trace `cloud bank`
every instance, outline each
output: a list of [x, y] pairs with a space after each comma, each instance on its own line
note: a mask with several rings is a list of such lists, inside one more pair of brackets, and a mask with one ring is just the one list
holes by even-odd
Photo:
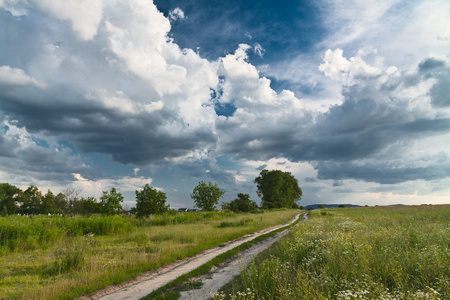
[[[299, 164], [311, 171], [310, 175], [295, 171], [315, 189], [314, 182], [332, 180], [335, 188], [344, 185], [346, 180], [393, 185], [417, 180], [438, 181], [450, 177], [448, 141], [436, 147], [423, 145], [424, 141], [444, 139], [450, 134], [449, 59], [446, 52], [425, 53], [422, 47], [415, 60], [396, 66], [392, 57], [381, 56], [375, 47], [354, 47], [357, 42], [376, 31], [399, 3], [371, 3], [372, 10], [356, 21], [361, 25], [352, 31], [348, 24], [354, 21], [337, 3], [333, 8], [341, 13], [326, 22], [326, 26], [346, 23], [315, 51], [318, 60], [311, 70], [301, 56], [296, 56], [287, 72], [292, 75], [302, 73], [298, 80], [311, 73], [311, 96], [316, 88], [323, 90], [312, 97], [288, 88], [296, 84], [296, 77], [290, 77], [284, 89], [278, 76], [267, 76], [252, 62], [250, 54], [264, 60], [269, 51], [258, 40], [237, 45], [234, 50], [215, 59], [205, 59], [200, 52], [180, 47], [171, 35], [173, 23], [183, 23], [190, 19], [181, 7], [173, 7], [166, 17], [152, 1], [62, 1], [2, 0], [0, 6], [0, 43], [5, 46], [0, 49], [0, 116], [3, 126], [0, 136], [1, 178], [17, 184], [36, 182], [64, 184], [82, 182], [88, 190], [116, 185], [129, 189], [153, 180], [149, 175], [175, 168], [194, 178], [207, 177], [224, 183], [233, 191], [235, 185], [250, 189], [259, 167], [277, 159], [293, 165]], [[109, 175], [96, 160], [95, 154], [122, 168]], [[333, 100], [320, 109], [313, 102], [324, 95], [334, 95]], [[436, 38], [443, 44], [448, 32], [436, 32]], [[410, 28], [396, 24], [397, 33]], [[147, 170], [149, 176], [136, 175]]]

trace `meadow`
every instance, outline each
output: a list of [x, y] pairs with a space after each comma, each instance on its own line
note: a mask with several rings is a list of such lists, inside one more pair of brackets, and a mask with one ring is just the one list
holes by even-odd
[[213, 299], [450, 299], [450, 205], [437, 205], [435, 206], [404, 206], [321, 209], [310, 212], [310, 219], [293, 228], [287, 237], [281, 240], [272, 248], [259, 257], [235, 280], [216, 295]]
[[280, 210], [254, 214], [245, 214], [209, 212], [174, 213], [140, 219], [133, 216], [102, 216], [96, 215], [88, 217], [78, 216], [71, 217], [53, 216], [14, 216], [0, 217], [0, 299], [71, 299], [90, 294], [102, 288], [134, 278], [143, 272], [153, 270], [182, 258], [194, 255], [206, 249], [223, 244], [228, 241], [258, 230], [286, 222], [299, 212], [298, 210]]

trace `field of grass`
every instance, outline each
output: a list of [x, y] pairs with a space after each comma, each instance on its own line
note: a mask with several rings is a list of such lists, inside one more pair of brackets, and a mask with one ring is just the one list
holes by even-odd
[[289, 221], [299, 210], [281, 210], [256, 214], [245, 214], [206, 212], [178, 213], [174, 215], [155, 216], [145, 219], [123, 216], [102, 217], [98, 216], [85, 217], [35, 216], [31, 219], [23, 216], [0, 217], [0, 299], [73, 299], [93, 292], [99, 289], [134, 278], [144, 271], [152, 270], [169, 263], [195, 254], [203, 250], [222, 244], [227, 241], [255, 231]]
[[439, 206], [352, 208], [322, 209], [311, 212], [311, 219], [292, 229], [290, 234], [271, 249], [255, 260], [250, 267], [243, 272], [240, 277], [221, 292], [216, 295], [215, 299], [450, 299], [450, 205]]

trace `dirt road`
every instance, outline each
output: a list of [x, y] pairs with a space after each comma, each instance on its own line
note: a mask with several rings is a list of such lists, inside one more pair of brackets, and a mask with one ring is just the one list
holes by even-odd
[[[87, 296], [80, 298], [84, 300], [90, 299], [113, 300], [123, 299], [132, 300], [137, 300], [147, 295], [153, 291], [176, 279], [176, 278], [193, 270], [208, 262], [217, 256], [230, 250], [242, 244], [252, 240], [260, 236], [285, 227], [298, 220], [301, 214], [297, 215], [288, 223], [275, 226], [265, 229], [231, 242], [222, 247], [216, 247], [202, 252], [197, 255], [174, 263], [159, 269], [160, 270], [139, 276], [136, 280], [118, 285], [112, 286], [104, 290], [99, 291], [93, 296]], [[213, 290], [216, 285], [208, 289], [208, 293]], [[204, 299], [202, 298], [188, 298], [193, 296], [187, 295], [188, 299]], [[245, 261], [257, 254], [249, 255]], [[238, 268], [231, 266], [231, 269], [238, 270]], [[277, 239], [271, 239], [274, 243]], [[265, 249], [260, 248], [260, 252]], [[220, 282], [225, 282], [222, 278]], [[270, 243], [266, 248], [270, 246]]]
[[[238, 256], [231, 260], [223, 266], [199, 278], [194, 279], [203, 281], [203, 286], [199, 289], [192, 290], [181, 292], [181, 297], [177, 300], [190, 300], [209, 299], [221, 288], [242, 272], [247, 267], [248, 267], [256, 256], [271, 246], [280, 238], [286, 235], [290, 231], [287, 229], [254, 245], [250, 248], [239, 253]], [[303, 220], [307, 220], [307, 215], [303, 214]]]

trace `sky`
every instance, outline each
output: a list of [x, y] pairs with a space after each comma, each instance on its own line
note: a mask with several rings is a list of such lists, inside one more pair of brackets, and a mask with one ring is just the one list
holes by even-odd
[[287, 171], [298, 179], [303, 195], [300, 205], [319, 204], [346, 204], [373, 205], [450, 203], [450, 2], [446, 0], [409, 1], [393, 0], [243, 1], [185, 0], [0, 0], [0, 181], [24, 188], [31, 185], [57, 193], [68, 187], [76, 188], [85, 196], [99, 197], [103, 191], [114, 187], [125, 196], [125, 208], [134, 207], [135, 192], [147, 184], [166, 193], [168, 203], [174, 208], [195, 206], [189, 195], [200, 180], [215, 182], [226, 192], [223, 201], [232, 201], [240, 193], [247, 193], [259, 204], [254, 180], [262, 169]]

